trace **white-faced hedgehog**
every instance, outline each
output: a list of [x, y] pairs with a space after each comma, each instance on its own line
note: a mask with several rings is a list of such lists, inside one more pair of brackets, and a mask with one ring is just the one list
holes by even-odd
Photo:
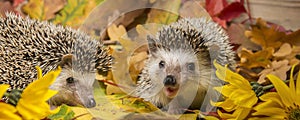
[[62, 71], [54, 83], [54, 84], [49, 88], [60, 91], [49, 100], [52, 105], [59, 105], [63, 103], [70, 105], [83, 105], [87, 107], [92, 107], [96, 105], [93, 94], [93, 84], [95, 80], [95, 74], [97, 70], [102, 71], [107, 71], [110, 67], [112, 60], [111, 56], [108, 53], [107, 49], [104, 48], [103, 44], [93, 39], [84, 33], [57, 25], [46, 22], [41, 22], [27, 18], [23, 18], [17, 15], [11, 13], [7, 13], [5, 18], [0, 18], [0, 77], [0, 84], [10, 84], [10, 89], [23, 89], [30, 83], [37, 78], [37, 72], [34, 66], [40, 66], [44, 74], [45, 74], [61, 65]]
[[200, 108], [206, 94], [208, 88], [211, 84], [213, 72], [212, 62], [214, 58], [221, 65], [230, 64], [235, 65], [234, 54], [232, 50], [232, 46], [229, 44], [228, 37], [223, 29], [213, 22], [209, 21], [205, 18], [185, 18], [173, 23], [165, 26], [159, 31], [155, 37], [148, 36], [149, 57], [137, 83], [137, 87], [133, 94], [151, 102], [156, 105], [166, 110], [170, 113], [183, 113], [188, 107], [193, 108]]

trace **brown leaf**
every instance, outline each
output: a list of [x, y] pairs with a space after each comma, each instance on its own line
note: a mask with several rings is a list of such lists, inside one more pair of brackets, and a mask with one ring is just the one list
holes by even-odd
[[9, 1], [0, 1], [0, 7], [1, 5], [0, 10], [0, 17], [3, 16], [1, 17], [5, 16], [5, 12], [11, 11], [15, 10], [14, 9], [12, 5]]
[[273, 61], [271, 67], [269, 68], [264, 69], [264, 70], [259, 73], [260, 76], [257, 82], [260, 84], [266, 84], [270, 81], [268, 79], [267, 81], [266, 75], [270, 74], [274, 75], [278, 77], [282, 80], [286, 80], [287, 76], [286, 72], [292, 67], [289, 65], [289, 61], [288, 60], [284, 60], [282, 61]]
[[245, 35], [246, 28], [245, 27], [243, 24], [238, 24], [234, 23], [232, 24], [231, 24], [227, 30], [228, 36], [229, 34], [229, 39], [231, 43], [240, 45], [237, 51], [238, 52], [240, 52], [242, 48], [245, 48], [249, 50], [253, 50], [256, 51], [261, 49], [260, 46], [254, 43], [248, 39]]
[[67, 3], [67, 1], [65, 0], [44, 0], [44, 8], [45, 12], [44, 15], [45, 13], [45, 18], [43, 19], [48, 20], [55, 18], [55, 14], [63, 8]]
[[286, 35], [284, 39], [284, 41], [290, 43], [291, 45], [300, 46], [300, 29], [296, 31], [291, 33], [291, 34]]
[[251, 51], [244, 48], [243, 48], [239, 54], [238, 54], [241, 60], [240, 61], [240, 66], [243, 67], [250, 69], [253, 68], [257, 67], [261, 67], [268, 68], [271, 63], [270, 58], [271, 58], [274, 51], [274, 49], [272, 48], [267, 48], [261, 51], [256, 52], [254, 53]]
[[[135, 53], [135, 54], [131, 56], [129, 63], [129, 72], [132, 79], [135, 83], [136, 83], [138, 76], [141, 72], [145, 65], [145, 62], [143, 61], [147, 60], [148, 56], [147, 51], [140, 51], [142, 52]], [[142, 46], [146, 48], [148, 47], [146, 46]]]
[[291, 54], [292, 50], [292, 48], [290, 44], [286, 43], [284, 43], [279, 49], [279, 50], [272, 55], [275, 57], [284, 57], [290, 54]]
[[266, 22], [259, 18], [258, 17], [256, 25], [252, 25], [252, 30], [250, 31], [246, 31], [245, 34], [247, 37], [251, 39], [251, 41], [262, 47], [262, 49], [267, 49], [265, 48], [271, 47], [275, 49], [281, 46], [282, 44], [282, 42], [285, 36], [285, 33], [276, 30], [275, 27], [268, 27], [266, 23]]

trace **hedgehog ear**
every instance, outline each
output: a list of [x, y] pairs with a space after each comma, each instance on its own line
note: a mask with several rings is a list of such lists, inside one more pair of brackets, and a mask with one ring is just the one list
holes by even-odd
[[150, 55], [151, 53], [155, 53], [158, 49], [158, 47], [161, 45], [157, 44], [157, 43], [154, 37], [151, 37], [149, 34], [147, 37], [148, 44], [149, 50]]
[[57, 65], [60, 66], [63, 68], [68, 67], [72, 67], [72, 63], [73, 55], [72, 54], [69, 54], [62, 56], [61, 62]]

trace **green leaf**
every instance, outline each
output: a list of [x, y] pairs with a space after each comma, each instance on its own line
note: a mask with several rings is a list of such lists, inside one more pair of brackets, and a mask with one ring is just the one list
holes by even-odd
[[59, 120], [57, 119], [61, 120], [61, 119], [65, 120], [69, 120], [73, 118], [74, 118], [75, 113], [73, 112], [71, 108], [66, 105], [61, 105], [60, 108], [59, 112], [51, 115], [47, 117], [52, 120]]
[[68, 4], [64, 7], [62, 11], [60, 11], [59, 15], [56, 16], [53, 22], [57, 24], [59, 24], [66, 25], [68, 21], [70, 21], [74, 20], [74, 18], [78, 16], [82, 16], [84, 12], [84, 9], [86, 5], [88, 0], [68, 0]]

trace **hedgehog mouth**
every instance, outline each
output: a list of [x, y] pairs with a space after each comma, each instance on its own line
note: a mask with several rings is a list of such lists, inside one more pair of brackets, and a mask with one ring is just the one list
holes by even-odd
[[166, 96], [170, 98], [174, 98], [176, 96], [179, 89], [178, 87], [165, 86], [164, 88], [164, 92]]

